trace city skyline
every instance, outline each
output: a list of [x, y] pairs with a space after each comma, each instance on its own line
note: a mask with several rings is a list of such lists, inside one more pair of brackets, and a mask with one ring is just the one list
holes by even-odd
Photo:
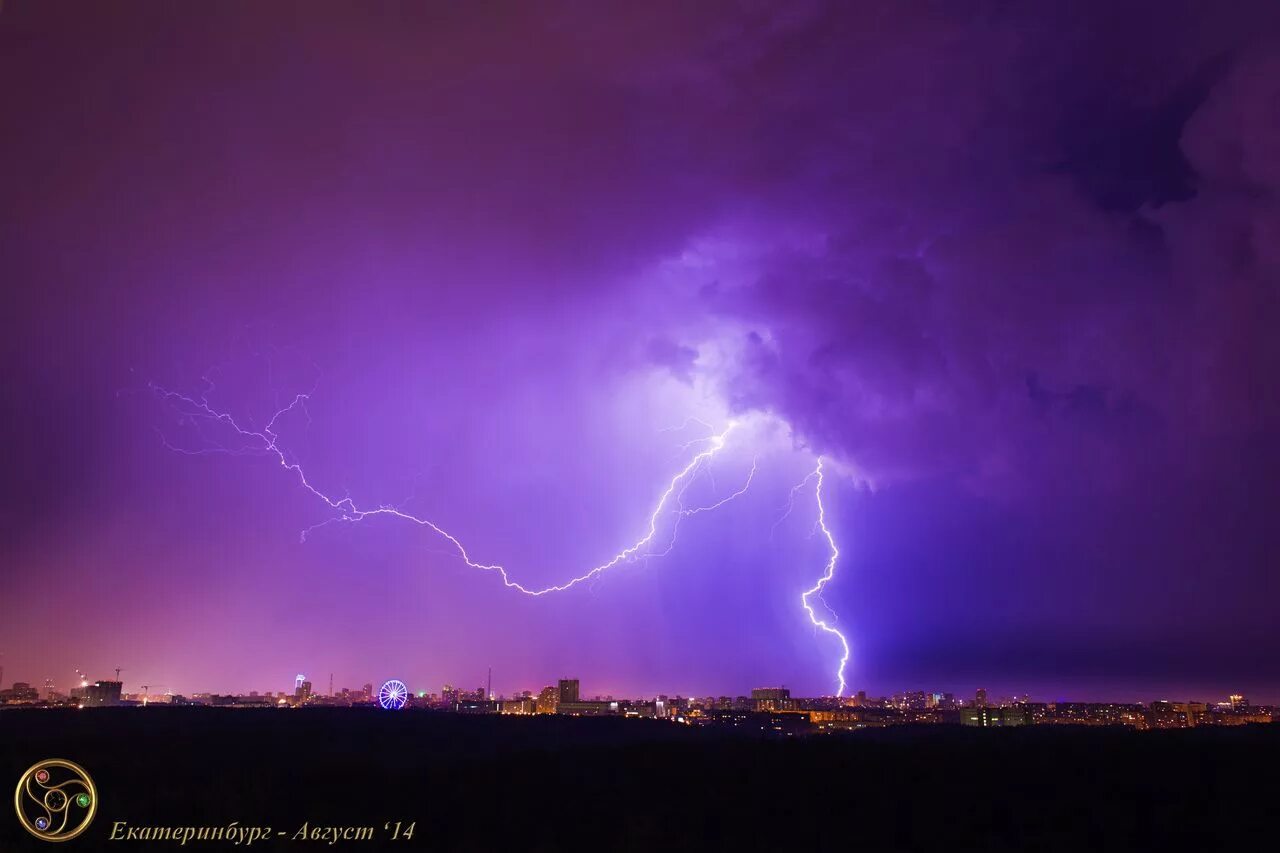
[[[139, 688], [145, 683], [121, 678], [121, 695], [152, 696], [276, 696], [293, 695], [305, 679], [308, 695], [334, 697], [358, 693], [365, 687], [375, 688], [390, 678], [403, 680], [412, 695], [438, 698], [450, 689], [469, 694], [489, 692], [492, 699], [516, 698], [522, 695], [535, 695], [565, 678], [560, 676], [539, 682], [496, 688], [483, 682], [491, 677], [491, 672], [485, 672], [481, 682], [473, 685], [460, 678], [431, 682], [395, 673], [377, 678], [344, 679], [328, 672], [317, 682], [304, 673], [297, 673], [289, 685], [236, 687], [199, 685], [194, 689], [181, 690], [157, 680], [145, 685], [153, 688], [144, 694]], [[1046, 702], [1147, 703], [1160, 701], [1222, 703], [1244, 694], [1235, 689], [1207, 688], [1196, 691], [1169, 692], [1135, 685], [1098, 692], [1091, 691], [1047, 693], [1027, 689], [989, 688], [985, 686], [903, 686], [890, 690], [878, 690], [852, 685], [841, 698], [829, 693], [794, 693], [800, 698], [850, 700], [859, 696], [882, 700], [909, 695], [953, 697], [957, 702], [970, 701], [975, 695], [990, 696], [993, 704], [1027, 701]], [[661, 689], [618, 691], [596, 686], [582, 696], [593, 699], [632, 699], [662, 696], [680, 696], [693, 699], [749, 696], [754, 690], [765, 689], [765, 684], [752, 684], [731, 690], [706, 689], [695, 686], [681, 690]], [[113, 678], [93, 678], [77, 670], [75, 679], [60, 683], [54, 678], [34, 679], [14, 678], [8, 683], [28, 685], [44, 695], [50, 689], [65, 697], [71, 688], [96, 683], [115, 683]], [[1280, 705], [1272, 694], [1250, 694], [1257, 705]], [[5, 689], [5, 673], [0, 669], [0, 693]], [[792, 690], [786, 682], [778, 682], [775, 688]], [[323, 689], [330, 679], [334, 686]]]
[[608, 14], [575, 5], [316, 7], [233, 2], [102, 8], [10, 1], [0, 12], [0, 78], [25, 82], [0, 91], [2, 185], [0, 343], [9, 375], [0, 443], [8, 452], [0, 511], [0, 662], [8, 682], [70, 681], [73, 671], [184, 692], [262, 690], [299, 671], [357, 684], [397, 677], [415, 690], [493, 669], [496, 690], [531, 689], [570, 671], [605, 695], [725, 694], [786, 683], [799, 695], [916, 690], [1128, 700], [1248, 697], [1280, 703], [1280, 641], [1274, 631], [1280, 495], [1280, 212], [1279, 6], [1256, 0], [1210, 9], [1188, 4], [915, 5], [819, 2], [792, 5], [642, 3]]
[[1028, 695], [1000, 697], [980, 687], [968, 698], [947, 692], [912, 691], [878, 697], [861, 690], [847, 697], [803, 697], [784, 687], [758, 687], [738, 696], [692, 695], [620, 696], [584, 694], [578, 678], [562, 678], [540, 689], [499, 696], [489, 684], [472, 690], [444, 684], [439, 693], [410, 690], [397, 678], [377, 686], [369, 681], [357, 690], [329, 686], [327, 693], [317, 690], [305, 674], [297, 674], [292, 691], [240, 694], [124, 692], [122, 681], [84, 681], [65, 695], [46, 683], [40, 690], [22, 682], [0, 692], [0, 708], [11, 710], [126, 708], [208, 708], [254, 710], [362, 708], [392, 713], [411, 710], [464, 715], [602, 717], [648, 720], [694, 727], [710, 727], [773, 738], [922, 725], [1000, 728], [1046, 725], [1079, 727], [1125, 727], [1136, 730], [1265, 726], [1280, 722], [1280, 709], [1237, 693], [1218, 701], [1160, 699], [1141, 702], [1042, 701]]

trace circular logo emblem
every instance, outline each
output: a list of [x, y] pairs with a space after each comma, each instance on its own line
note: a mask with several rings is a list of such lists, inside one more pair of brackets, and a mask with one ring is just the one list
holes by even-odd
[[94, 818], [97, 808], [97, 791], [92, 779], [84, 769], [73, 763], [62, 759], [47, 759], [32, 766], [20, 777], [15, 793], [15, 808], [20, 822], [34, 836], [45, 841], [56, 842], [66, 841], [78, 836], [86, 830]]

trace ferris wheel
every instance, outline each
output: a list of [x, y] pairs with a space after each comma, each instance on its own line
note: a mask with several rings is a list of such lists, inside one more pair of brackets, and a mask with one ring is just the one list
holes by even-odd
[[381, 707], [388, 710], [401, 710], [405, 705], [409, 695], [408, 689], [404, 683], [398, 680], [393, 679], [384, 683], [380, 689], [378, 699]]

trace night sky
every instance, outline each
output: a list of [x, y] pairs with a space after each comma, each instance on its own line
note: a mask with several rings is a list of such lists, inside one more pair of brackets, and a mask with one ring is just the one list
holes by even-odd
[[[1280, 700], [1280, 390], [1280, 4], [1159, 2], [511, 3], [7, 3], [0, 12], [0, 256], [4, 487], [0, 497], [0, 650], [5, 679], [71, 686], [77, 667], [100, 679], [120, 665], [126, 692], [284, 690], [303, 672], [323, 690], [400, 676], [416, 691], [484, 683], [505, 694], [579, 676], [584, 694], [731, 694], [783, 683], [804, 696], [834, 692], [839, 643], [812, 625], [799, 603], [828, 560], [810, 479], [781, 523], [791, 491], [824, 458], [826, 519], [842, 553], [823, 598], [850, 643], [849, 690], [883, 694], [912, 689], [1060, 698]], [[562, 594], [528, 598], [466, 563], [432, 530], [386, 516], [304, 530], [338, 517], [260, 446], [154, 392], [153, 385], [206, 401], [255, 431], [299, 392], [311, 397], [276, 422], [279, 445], [325, 494], [429, 518], [525, 585], [560, 584], [639, 540], [666, 485], [731, 418], [740, 426], [683, 495], [688, 507], [714, 504], [757, 476], [739, 499], [683, 520], [669, 554], [619, 566]]]

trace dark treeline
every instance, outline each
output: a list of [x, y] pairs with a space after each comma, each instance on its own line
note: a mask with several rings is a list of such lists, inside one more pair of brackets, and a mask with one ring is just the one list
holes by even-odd
[[[569, 850], [926, 850], [1220, 850], [1267, 837], [1280, 799], [1280, 725], [1142, 732], [1115, 729], [1038, 727], [1016, 729], [898, 728], [844, 735], [768, 740], [650, 721], [602, 718], [469, 716], [365, 709], [247, 710], [155, 707], [74, 711], [20, 710], [0, 713], [0, 765], [10, 781], [41, 758], [63, 757], [84, 765], [99, 786], [100, 811], [90, 831], [71, 845], [87, 850], [105, 846], [116, 820], [132, 826], [225, 826], [232, 821], [294, 832], [301, 826], [368, 826], [417, 821], [413, 841], [340, 844], [337, 849], [565, 851]], [[9, 818], [0, 822], [0, 851], [44, 848]], [[273, 839], [252, 849], [288, 849], [284, 839]], [[178, 849], [176, 844], [150, 844], [145, 849]], [[234, 848], [206, 842], [194, 849]]]

